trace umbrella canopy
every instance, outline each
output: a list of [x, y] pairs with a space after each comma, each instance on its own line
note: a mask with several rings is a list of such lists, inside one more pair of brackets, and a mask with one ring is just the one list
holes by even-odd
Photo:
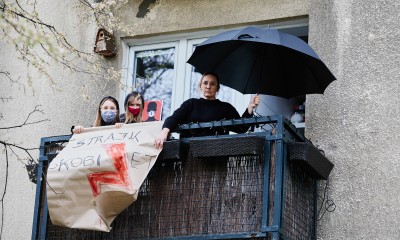
[[323, 93], [326, 88], [335, 78], [334, 76], [308, 44], [301, 39], [292, 35], [283, 33], [273, 29], [265, 29], [254, 27], [248, 27], [243, 29], [224, 32], [208, 39], [196, 47], [194, 52], [187, 62], [193, 65], [200, 73], [209, 72], [214, 72], [219, 76], [221, 84], [228, 86], [244, 94], [253, 94], [258, 93], [289, 98], [306, 94]]

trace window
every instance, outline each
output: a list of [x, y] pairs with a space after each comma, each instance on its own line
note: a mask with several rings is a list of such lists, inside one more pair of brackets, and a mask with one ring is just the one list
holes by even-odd
[[[174, 110], [179, 107], [182, 102], [190, 98], [198, 98], [202, 96], [198, 88], [198, 81], [201, 76], [190, 64], [186, 63], [197, 45], [212, 36], [229, 29], [222, 30], [203, 31], [199, 32], [145, 38], [124, 40], [124, 53], [123, 68], [125, 69], [124, 80], [126, 87], [121, 91], [120, 100], [122, 103], [125, 97], [130, 91], [135, 90], [143, 93], [145, 100], [163, 100], [163, 105], [162, 120], [171, 115]], [[217, 96], [219, 100], [230, 102], [237, 109], [240, 114], [244, 111], [250, 98], [250, 95], [244, 95], [228, 87], [222, 86]], [[308, 35], [308, 26], [307, 19], [293, 21], [282, 23], [271, 26], [292, 34], [303, 37]], [[293, 105], [293, 103], [279, 100], [276, 101], [272, 100], [273, 107], [266, 106], [267, 114], [261, 113], [262, 115], [283, 114], [290, 119], [292, 107], [280, 107], [284, 105]], [[272, 113], [268, 113], [268, 109], [275, 109]], [[279, 109], [283, 109], [281, 113]]]
[[[127, 90], [122, 92], [123, 97], [120, 98], [122, 103], [124, 98], [131, 90], [135, 90], [143, 94], [145, 100], [163, 100], [163, 105], [162, 120], [167, 117], [185, 100], [189, 98], [198, 98], [202, 96], [198, 88], [198, 82], [201, 76], [191, 65], [185, 62], [190, 56], [194, 50], [196, 45], [207, 39], [205, 38], [194, 39], [186, 40], [172, 41], [168, 43], [153, 43], [137, 46], [133, 46], [129, 47], [128, 67], [127, 68], [126, 81]], [[223, 101], [232, 102], [234, 93], [236, 91], [222, 85], [217, 97]]]

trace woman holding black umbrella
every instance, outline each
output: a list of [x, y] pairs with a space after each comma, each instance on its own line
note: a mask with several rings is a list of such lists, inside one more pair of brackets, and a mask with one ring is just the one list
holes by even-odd
[[[239, 114], [233, 106], [229, 103], [220, 101], [215, 97], [220, 88], [220, 82], [218, 76], [213, 73], [208, 72], [203, 74], [199, 82], [199, 87], [202, 93], [202, 98], [197, 99], [192, 98], [183, 102], [179, 108], [175, 110], [173, 114], [165, 120], [161, 132], [154, 142], [154, 146], [157, 148], [162, 148], [170, 132], [175, 130], [178, 125], [181, 124], [196, 122], [206, 122], [240, 118]], [[199, 136], [221, 134], [227, 134], [231, 131], [242, 133], [247, 131], [249, 127], [240, 127], [236, 126], [228, 129], [213, 129], [196, 131], [191, 133], [192, 136]], [[246, 110], [242, 115], [242, 117], [252, 117], [254, 108], [260, 103], [258, 94], [252, 98]]]

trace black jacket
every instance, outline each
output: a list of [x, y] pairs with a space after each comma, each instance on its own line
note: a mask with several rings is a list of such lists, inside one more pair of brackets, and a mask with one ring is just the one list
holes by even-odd
[[[236, 110], [232, 105], [226, 102], [223, 102], [217, 99], [215, 100], [209, 100], [201, 98], [199, 99], [191, 98], [182, 103], [182, 104], [179, 108], [175, 110], [173, 114], [165, 120], [163, 127], [170, 129], [170, 131], [174, 131], [179, 124], [206, 122], [224, 120], [232, 119], [236, 119], [241, 117], [238, 112]], [[200, 129], [188, 132], [183, 134], [183, 137], [192, 136], [200, 136], [220, 134], [227, 134], [231, 131], [242, 133], [247, 131], [249, 127], [245, 126], [231, 126], [233, 127], [225, 128]], [[242, 116], [243, 117], [252, 117], [252, 115], [248, 113], [247, 108]]]

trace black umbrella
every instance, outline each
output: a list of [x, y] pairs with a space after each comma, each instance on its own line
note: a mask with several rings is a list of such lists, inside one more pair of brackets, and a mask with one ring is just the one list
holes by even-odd
[[277, 96], [289, 98], [301, 95], [317, 93], [323, 93], [326, 88], [335, 78], [333, 75], [308, 44], [301, 39], [292, 35], [283, 33], [273, 29], [263, 29], [255, 27], [248, 27], [240, 30], [227, 31], [210, 38], [197, 46], [194, 52], [188, 61], [192, 65], [201, 73], [208, 72], [215, 72], [220, 78], [221, 84], [228, 86], [244, 94], [253, 94], [257, 93]]

